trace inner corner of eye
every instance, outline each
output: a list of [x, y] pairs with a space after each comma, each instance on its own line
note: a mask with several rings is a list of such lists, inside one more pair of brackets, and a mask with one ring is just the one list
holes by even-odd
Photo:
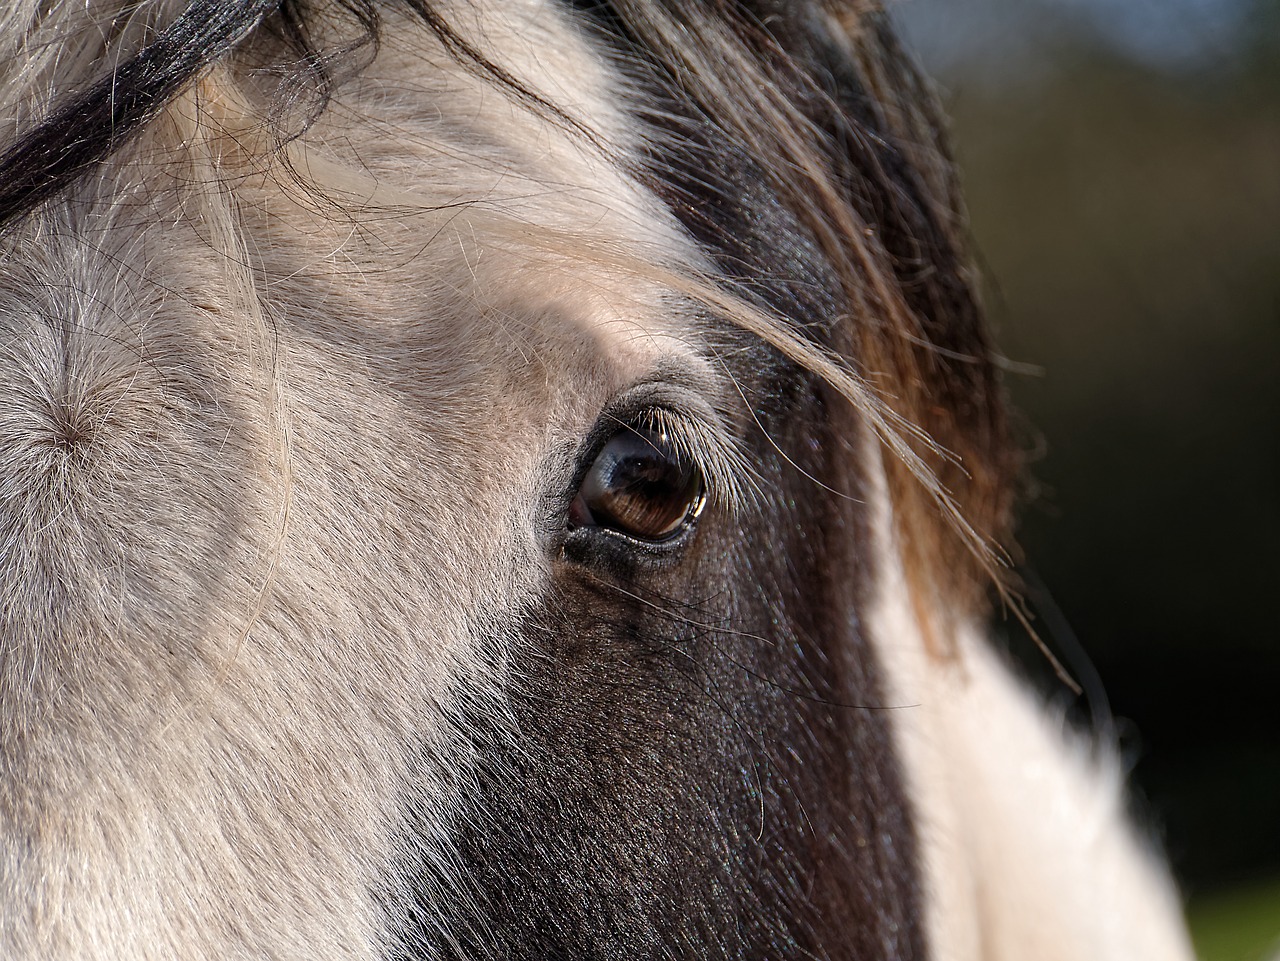
[[596, 521], [581, 490], [578, 490], [570, 502], [567, 520], [569, 529], [574, 529], [597, 526]]

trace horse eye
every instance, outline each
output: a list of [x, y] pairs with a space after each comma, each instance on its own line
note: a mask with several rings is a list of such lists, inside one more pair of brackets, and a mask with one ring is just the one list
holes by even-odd
[[598, 527], [651, 543], [669, 541], [691, 524], [701, 511], [705, 498], [702, 477], [697, 467], [675, 449], [664, 431], [630, 425], [615, 433], [600, 451], [583, 480], [570, 510], [570, 527]]

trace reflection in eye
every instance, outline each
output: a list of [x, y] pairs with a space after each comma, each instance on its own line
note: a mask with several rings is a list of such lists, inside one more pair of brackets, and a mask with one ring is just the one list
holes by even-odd
[[625, 427], [613, 435], [601, 450], [587, 473], [571, 506], [569, 518], [571, 527], [597, 527], [617, 532], [636, 539], [655, 543], [672, 539], [696, 519], [705, 501], [703, 478], [697, 466], [675, 448], [664, 431], [640, 425]]

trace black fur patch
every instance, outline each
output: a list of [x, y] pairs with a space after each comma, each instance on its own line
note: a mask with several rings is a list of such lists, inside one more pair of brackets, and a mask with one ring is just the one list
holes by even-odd
[[[856, 550], [864, 542], [860, 501], [829, 496], [813, 479], [859, 496], [849, 418], [832, 412], [824, 388], [767, 353], [744, 347], [740, 376], [761, 422], [747, 440], [770, 494], [760, 510], [736, 523], [713, 510], [703, 517], [687, 555], [674, 567], [622, 576], [566, 561], [559, 563], [555, 592], [525, 626], [510, 693], [515, 723], [496, 727], [492, 715], [473, 716], [457, 726], [476, 737], [479, 774], [455, 829], [467, 875], [457, 898], [428, 895], [400, 936], [395, 958], [511, 959], [743, 958], [903, 959], [924, 957], [913, 831], [888, 733], [892, 714], [879, 688], [874, 654], [857, 621], [869, 574]], [[440, 890], [432, 864], [405, 864], [409, 886], [428, 893]], [[457, 942], [450, 946], [438, 932], [442, 921]]]

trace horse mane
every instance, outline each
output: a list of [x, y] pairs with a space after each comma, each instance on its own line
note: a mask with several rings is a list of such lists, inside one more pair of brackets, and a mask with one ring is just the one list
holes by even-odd
[[[393, 5], [415, 17], [449, 55], [521, 105], [568, 130], [664, 198], [693, 237], [723, 254], [711, 270], [609, 250], [578, 248], [579, 255], [650, 276], [756, 335], [819, 377], [855, 405], [891, 456], [886, 459], [901, 549], [923, 610], [978, 610], [1009, 549], [1012, 492], [1018, 465], [966, 249], [965, 219], [939, 117], [925, 83], [895, 41], [878, 4], [728, 0], [574, 0], [598, 24], [598, 40], [626, 74], [653, 82], [680, 106], [654, 102], [641, 109], [646, 140], [630, 151], [609, 143], [585, 122], [512, 75], [451, 17], [452, 6], [424, 0], [399, 0]], [[16, 134], [0, 159], [0, 231], [12, 232], [26, 216], [95, 175], [215, 65], [229, 59], [280, 78], [269, 121], [278, 153], [302, 135], [342, 78], [358, 70], [380, 43], [383, 5], [370, 0], [205, 0], [54, 6], [22, 0], [0, 22], [0, 80], [8, 100], [3, 123]], [[751, 159], [838, 278], [846, 329], [831, 335], [837, 348], [824, 347], [800, 319], [781, 316], [762, 293], [771, 279], [735, 275], [733, 245], [710, 207], [693, 202], [701, 145], [713, 141]], [[49, 90], [72, 90], [71, 96], [50, 102]]]

